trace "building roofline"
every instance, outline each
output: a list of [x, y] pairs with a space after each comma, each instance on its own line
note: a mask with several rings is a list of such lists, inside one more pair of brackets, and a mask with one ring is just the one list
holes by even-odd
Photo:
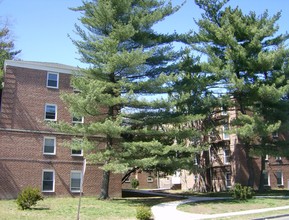
[[46, 62], [30, 61], [9, 60], [8, 60], [5, 60], [4, 65], [4, 70], [6, 73], [6, 68], [7, 66], [11, 66], [25, 68], [41, 70], [55, 72], [63, 73], [68, 74], [72, 74], [73, 71], [75, 71], [79, 70], [79, 68], [63, 64]]

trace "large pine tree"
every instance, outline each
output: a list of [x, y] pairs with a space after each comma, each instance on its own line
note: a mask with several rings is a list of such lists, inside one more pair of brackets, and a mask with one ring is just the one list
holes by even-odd
[[266, 154], [273, 155], [281, 154], [286, 155], [284, 150], [285, 142], [280, 140], [276, 140], [271, 136], [275, 133], [288, 132], [289, 112], [288, 94], [289, 90], [288, 77], [288, 64], [289, 54], [285, 42], [288, 38], [288, 34], [278, 34], [278, 27], [276, 23], [282, 14], [278, 13], [270, 18], [267, 10], [258, 17], [253, 11], [246, 15], [239, 8], [225, 7], [225, 4], [230, 0], [195, 0], [196, 3], [204, 12], [201, 19], [197, 23], [199, 27], [199, 32], [195, 34], [195, 41], [200, 43], [193, 47], [200, 52], [206, 54], [208, 61], [203, 66], [203, 70], [215, 77], [215, 87], [220, 88], [214, 91], [221, 92], [223, 97], [232, 97], [234, 101], [230, 104], [237, 110], [237, 116], [235, 120], [231, 122], [231, 126], [237, 134], [243, 145], [247, 160], [247, 168], [249, 172], [248, 185], [253, 186], [254, 176], [252, 161], [252, 155], [258, 155], [262, 156], [262, 162], [260, 188], [263, 186], [263, 181], [264, 157]]
[[[182, 53], [173, 51], [172, 43], [180, 37], [176, 34], [169, 35], [156, 33], [153, 29], [153, 25], [159, 22], [179, 9], [164, 1], [150, 0], [100, 0], [96, 1], [84, 1], [83, 6], [73, 9], [83, 14], [80, 20], [85, 29], [76, 25], [76, 31], [82, 39], [73, 41], [77, 47], [83, 62], [88, 64], [89, 68], [80, 70], [73, 78], [71, 85], [80, 92], [73, 94], [66, 94], [62, 97], [70, 107], [71, 113], [77, 117], [85, 116], [88, 122], [82, 125], [72, 126], [65, 124], [60, 124], [60, 129], [78, 135], [82, 134], [85, 138], [80, 147], [84, 149], [85, 155], [90, 163], [102, 163], [103, 173], [101, 193], [100, 198], [105, 199], [109, 197], [109, 180], [110, 172], [124, 172], [135, 167], [145, 169], [172, 172], [183, 167], [192, 162], [196, 148], [188, 146], [188, 138], [199, 135], [189, 127], [179, 127], [180, 122], [187, 122], [190, 116], [186, 116], [174, 111], [176, 103], [173, 99], [169, 101], [169, 94], [173, 93], [172, 84], [178, 80], [178, 62]], [[90, 140], [96, 135], [103, 135], [105, 142], [105, 148], [99, 149], [96, 143]]]

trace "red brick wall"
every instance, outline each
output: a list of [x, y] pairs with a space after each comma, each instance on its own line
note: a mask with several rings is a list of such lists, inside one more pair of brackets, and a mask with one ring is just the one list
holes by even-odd
[[[63, 142], [71, 139], [72, 136], [56, 133], [44, 123], [44, 115], [45, 103], [53, 104], [57, 104], [57, 119], [63, 121], [72, 122], [72, 118], [65, 105], [59, 97], [61, 92], [72, 91], [69, 74], [59, 74], [59, 89], [51, 89], [46, 87], [46, 83], [47, 71], [7, 66], [6, 72], [4, 80], [5, 84], [3, 90], [0, 120], [0, 199], [7, 198], [15, 198], [19, 192], [25, 187], [30, 186], [41, 188], [42, 184], [42, 173], [44, 169], [55, 170], [55, 193], [45, 193], [45, 195], [68, 196], [80, 195], [70, 192], [70, 174], [72, 170], [82, 170], [82, 165], [83, 157], [73, 157], [69, 148], [63, 147]], [[84, 195], [91, 196], [95, 196], [99, 195], [102, 178], [102, 170], [95, 165], [87, 165], [87, 168], [84, 180]], [[111, 174], [109, 191], [111, 197], [121, 197], [121, 175], [115, 174]], [[43, 136], [56, 137], [56, 155], [43, 155]]]

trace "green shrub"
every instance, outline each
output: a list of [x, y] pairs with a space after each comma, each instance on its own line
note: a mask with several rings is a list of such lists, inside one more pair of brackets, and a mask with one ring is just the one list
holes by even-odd
[[131, 181], [131, 185], [133, 189], [136, 189], [139, 185], [139, 181], [136, 179], [132, 179]]
[[149, 207], [143, 206], [139, 206], [141, 207], [137, 207], [137, 211], [136, 218], [139, 220], [147, 220], [151, 219], [152, 215], [151, 209]]
[[43, 200], [43, 197], [39, 189], [30, 187], [26, 187], [21, 193], [20, 192], [17, 198], [16, 202], [20, 209], [24, 210], [26, 209], [30, 209], [32, 205], [33, 206], [36, 205], [39, 200]]
[[254, 194], [253, 190], [252, 188], [247, 186], [243, 186], [240, 184], [235, 184], [232, 190], [232, 195], [234, 199], [243, 200], [245, 200], [253, 198]]

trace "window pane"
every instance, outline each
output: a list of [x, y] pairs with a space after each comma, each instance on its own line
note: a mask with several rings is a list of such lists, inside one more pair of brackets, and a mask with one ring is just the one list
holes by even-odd
[[45, 138], [44, 145], [44, 153], [54, 153], [55, 151], [55, 139], [53, 138]]
[[229, 187], [231, 186], [231, 174], [230, 173], [226, 173], [226, 186]]
[[267, 186], [269, 185], [268, 172], [265, 171], [264, 174], [264, 185]]
[[53, 180], [53, 172], [44, 172], [43, 176], [43, 180], [48, 180], [46, 181], [51, 180], [49, 181]]
[[50, 119], [55, 120], [56, 118], [56, 106], [52, 105], [46, 105], [45, 112], [45, 117], [46, 119]]
[[43, 191], [52, 191], [53, 189], [53, 181], [43, 181]]
[[48, 73], [47, 86], [52, 87], [56, 87], [57, 89], [58, 85], [58, 81], [57, 83], [58, 75], [59, 74]]
[[228, 125], [224, 125], [223, 128], [223, 139], [229, 139], [229, 135], [228, 130], [229, 132], [229, 126]]
[[282, 172], [276, 172], [277, 184], [278, 185], [282, 185], [283, 184], [282, 181]]
[[44, 191], [53, 191], [54, 177], [54, 176], [53, 172], [49, 171], [45, 171], [44, 173], [43, 171], [43, 182], [42, 186], [43, 184], [42, 189]]
[[81, 172], [72, 172], [71, 175], [71, 191], [80, 191], [81, 181]]
[[72, 122], [73, 121], [75, 123], [82, 123], [83, 121], [83, 117], [81, 117], [73, 116]]
[[72, 154], [75, 155], [82, 155], [82, 150], [72, 150]]

